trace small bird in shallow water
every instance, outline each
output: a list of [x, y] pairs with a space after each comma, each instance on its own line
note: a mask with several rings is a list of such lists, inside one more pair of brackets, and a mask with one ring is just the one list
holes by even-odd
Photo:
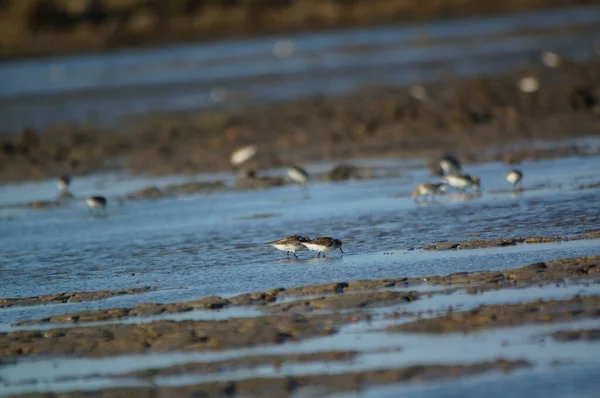
[[297, 258], [296, 252], [305, 249], [305, 246], [301, 243], [310, 241], [309, 238], [298, 235], [292, 235], [294, 236], [289, 236], [276, 241], [265, 243], [272, 246], [281, 251], [285, 251], [288, 258], [290, 252]]
[[462, 166], [458, 158], [451, 154], [445, 154], [440, 160], [439, 164], [443, 174], [447, 175], [460, 172], [462, 168]]
[[71, 180], [69, 176], [65, 175], [58, 178], [57, 185], [58, 189], [62, 192], [65, 192], [69, 190], [69, 188]]
[[475, 190], [475, 191], [479, 191], [480, 187], [480, 181], [479, 177], [468, 175], [470, 174], [459, 173], [461, 174], [451, 174], [443, 177], [444, 182], [462, 191], [467, 188], [471, 188]]
[[293, 166], [288, 169], [288, 175], [290, 179], [297, 183], [302, 185], [305, 186], [308, 181], [308, 173], [302, 168], [298, 166]]
[[303, 245], [310, 250], [318, 252], [318, 259], [322, 253], [325, 258], [325, 253], [330, 252], [338, 248], [342, 254], [343, 252], [342, 247], [342, 243], [340, 240], [329, 237], [318, 237], [320, 238], [313, 239], [306, 242], [302, 242], [302, 246]]
[[101, 210], [101, 211], [105, 209], [107, 204], [107, 200], [105, 197], [101, 196], [94, 196], [86, 198], [86, 202], [90, 209], [93, 210], [97, 210], [95, 209]]
[[433, 202], [435, 195], [443, 195], [445, 192], [445, 184], [443, 183], [431, 184], [433, 183], [424, 183], [418, 185], [412, 192], [412, 196], [416, 203], [421, 198], [428, 199]]
[[513, 185], [513, 189], [515, 190], [517, 189], [517, 185], [519, 184], [523, 177], [523, 173], [521, 171], [517, 169], [512, 169], [514, 170], [509, 171], [506, 176], [506, 180]]

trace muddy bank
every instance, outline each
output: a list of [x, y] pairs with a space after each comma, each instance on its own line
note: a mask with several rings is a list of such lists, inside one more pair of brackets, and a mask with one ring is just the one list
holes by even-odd
[[219, 297], [209, 297], [193, 301], [179, 303], [161, 304], [151, 303], [141, 304], [132, 308], [118, 308], [103, 310], [92, 310], [18, 322], [17, 326], [45, 323], [83, 323], [115, 320], [133, 317], [145, 317], [166, 314], [181, 313], [199, 309], [208, 310], [216, 310], [231, 306], [258, 306], [268, 314], [280, 314], [285, 313], [294, 314], [311, 312], [320, 310], [331, 311], [338, 311], [349, 309], [365, 308], [393, 303], [409, 303], [419, 298], [421, 294], [414, 292], [368, 292], [349, 295], [320, 297], [277, 304], [270, 304], [277, 301], [277, 294], [285, 292], [284, 288], [273, 291], [245, 294], [226, 299]]
[[311, 337], [328, 335], [336, 332], [336, 328], [340, 325], [367, 319], [366, 314], [335, 314], [325, 315], [317, 314], [303, 315], [299, 314], [264, 316], [253, 318], [230, 319], [219, 321], [184, 321], [176, 322], [163, 320], [144, 324], [115, 324], [93, 327], [60, 328], [43, 331], [19, 331], [0, 334], [0, 356], [59, 355], [101, 357], [123, 354], [136, 354], [177, 350], [192, 351], [217, 350], [226, 348], [243, 347], [265, 344], [279, 344], [290, 341], [297, 341]]
[[[300, 296], [309, 296], [325, 294], [336, 294], [385, 289], [407, 289], [418, 286], [441, 286], [465, 288], [474, 293], [511, 287], [522, 288], [542, 284], [562, 283], [569, 281], [587, 280], [595, 282], [600, 280], [600, 256], [586, 256], [584, 257], [558, 259], [527, 265], [520, 268], [501, 271], [492, 271], [472, 273], [462, 272], [444, 276], [429, 276], [413, 278], [387, 278], [376, 280], [365, 280], [297, 287], [288, 289], [279, 293], [279, 297]], [[438, 291], [442, 295], [448, 291]], [[434, 290], [431, 294], [437, 294]]]
[[492, 328], [516, 326], [533, 323], [548, 323], [574, 321], [581, 319], [592, 319], [600, 317], [600, 296], [590, 296], [584, 297], [576, 296], [570, 299], [562, 300], [541, 301], [513, 304], [481, 306], [465, 312], [454, 312], [449, 310], [445, 316], [428, 319], [422, 319], [404, 324], [391, 326], [385, 329], [389, 331], [419, 333], [451, 333], [456, 332], [467, 333]]
[[467, 249], [473, 249], [491, 247], [495, 247], [514, 246], [523, 243], [532, 244], [539, 243], [562, 242], [577, 240], [594, 239], [600, 238], [600, 230], [594, 230], [573, 236], [561, 236], [539, 237], [531, 237], [503, 238], [487, 240], [474, 240], [459, 242], [445, 242], [429, 245], [422, 247], [423, 250], [436, 250]]
[[272, 305], [265, 308], [265, 312], [279, 312], [300, 313], [316, 311], [322, 310], [327, 311], [339, 311], [353, 309], [367, 308], [375, 305], [396, 304], [403, 302], [408, 303], [418, 299], [421, 295], [415, 292], [374, 292], [372, 293], [360, 293], [348, 295], [326, 297], [295, 301]]
[[[446, 151], [454, 151], [466, 162], [498, 160], [512, 163], [545, 157], [595, 154], [594, 150], [571, 145], [545, 150], [528, 149], [526, 145], [491, 153], [481, 149], [534, 141], [557, 140], [597, 134], [600, 130], [599, 74], [600, 61], [593, 59], [576, 63], [565, 62], [557, 69], [530, 68], [484, 78], [450, 78], [423, 87], [427, 95], [426, 101], [413, 97], [409, 88], [365, 89], [335, 97], [317, 97], [229, 109], [217, 108], [187, 114], [167, 113], [141, 116], [112, 130], [100, 131], [80, 126], [62, 125], [43, 131], [25, 130], [0, 138], [0, 182], [40, 179], [66, 174], [83, 175], [103, 170], [119, 170], [160, 175], [185, 174], [231, 169], [229, 156], [236, 147], [252, 143], [258, 146], [257, 156], [247, 166], [255, 170], [319, 161], [384, 156], [437, 156]], [[516, 86], [522, 76], [536, 76], [540, 83], [539, 90], [529, 94], [521, 93]]]
[[589, 189], [593, 189], [600, 188], [600, 181], [597, 182], [589, 184], [582, 184], [578, 186], [578, 189], [583, 190]]
[[[506, 372], [517, 369], [532, 366], [524, 360], [510, 361], [499, 359], [492, 362], [485, 362], [468, 365], [420, 365], [370, 371], [355, 372], [340, 374], [331, 374], [275, 377], [271, 378], [258, 378], [228, 382], [210, 382], [201, 384], [179, 387], [164, 387], [160, 388], [150, 387], [106, 389], [94, 393], [95, 396], [115, 398], [135, 396], [140, 397], [213, 397], [234, 396], [257, 397], [320, 396], [335, 392], [359, 392], [363, 389], [372, 386], [382, 384], [420, 382], [458, 378], [496, 371]], [[53, 393], [20, 395], [20, 397], [57, 397], [72, 398], [89, 396], [89, 392], [73, 392], [69, 393]]]
[[188, 182], [180, 184], [171, 184], [161, 189], [155, 186], [149, 186], [125, 195], [122, 200], [146, 199], [179, 196], [193, 194], [203, 192], [211, 192], [217, 190], [221, 191], [227, 189], [227, 186], [221, 181], [211, 181], [207, 182]]
[[569, 259], [558, 259], [546, 262], [531, 264], [517, 269], [500, 272], [495, 271], [476, 273], [459, 273], [446, 276], [433, 276], [417, 278], [389, 278], [378, 280], [355, 281], [294, 287], [287, 289], [279, 288], [268, 291], [243, 294], [227, 299], [215, 296], [187, 302], [163, 304], [151, 303], [141, 304], [131, 308], [118, 308], [86, 311], [43, 318], [21, 321], [15, 326], [32, 325], [43, 323], [81, 323], [117, 320], [132, 317], [143, 317], [163, 314], [180, 313], [199, 309], [216, 310], [231, 306], [257, 306], [270, 315], [284, 315], [293, 316], [300, 313], [308, 313], [321, 310], [330, 311], [355, 310], [376, 306], [407, 303], [406, 311], [410, 312], [410, 303], [422, 297], [429, 297], [436, 294], [447, 294], [453, 290], [440, 290], [416, 292], [412, 291], [386, 291], [386, 289], [409, 289], [416, 286], [441, 285], [450, 288], [464, 288], [471, 294], [511, 287], [523, 288], [540, 284], [562, 283], [583, 280], [594, 282], [600, 281], [600, 256], [590, 256]]
[[69, 292], [50, 295], [44, 295], [32, 297], [18, 298], [0, 298], [0, 308], [8, 308], [16, 306], [28, 306], [74, 302], [93, 301], [100, 300], [115, 296], [137, 294], [151, 291], [156, 289], [147, 286], [145, 287], [133, 288], [124, 290], [106, 291], [80, 292]]
[[144, 0], [79, 1], [45, 0], [7, 0], [0, 3], [0, 58], [9, 58], [66, 53], [100, 51], [138, 46], [187, 42], [221, 38], [244, 37], [267, 34], [322, 30], [345, 27], [370, 26], [410, 21], [468, 16], [476, 16], [578, 5], [595, 4], [593, 0], [524, 0], [517, 2], [484, 3], [474, 0], [458, 2], [450, 0], [434, 0], [417, 3], [405, 0], [340, 1], [336, 0], [275, 1], [243, 1], [217, 0], [208, 2], [202, 0], [159, 2]]
[[[171, 184], [163, 188], [159, 188], [155, 186], [149, 186], [128, 194], [121, 198], [122, 200], [151, 199], [166, 197], [180, 196], [218, 191], [237, 191], [259, 189], [264, 189], [288, 185], [298, 185], [298, 183], [290, 179], [279, 176], [261, 176], [252, 170], [250, 176], [245, 175], [239, 176], [235, 184], [230, 186], [221, 181], [195, 182], [188, 182], [180, 184]], [[310, 178], [311, 182], [320, 181], [344, 181], [352, 179], [357, 180], [389, 176], [386, 174], [376, 176], [374, 168], [370, 167], [358, 167], [346, 164], [340, 164], [334, 166], [327, 172], [323, 174], [311, 175]]]

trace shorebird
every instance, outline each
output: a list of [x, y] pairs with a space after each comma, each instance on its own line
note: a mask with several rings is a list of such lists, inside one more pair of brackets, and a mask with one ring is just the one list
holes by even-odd
[[480, 187], [480, 181], [479, 177], [473, 176], [463, 173], [456, 173], [454, 174], [450, 174], [443, 177], [444, 182], [456, 188], [461, 191], [465, 190], [467, 188], [471, 188], [475, 190], [475, 191], [479, 191]]
[[71, 180], [69, 176], [65, 175], [58, 178], [57, 185], [58, 189], [62, 192], [65, 192], [69, 190], [69, 188]]
[[292, 235], [294, 236], [289, 236], [276, 241], [268, 242], [266, 244], [270, 245], [277, 249], [281, 251], [285, 251], [288, 258], [290, 252], [297, 258], [296, 252], [305, 249], [303, 242], [307, 242], [311, 239], [298, 235]]
[[541, 55], [541, 60], [544, 65], [545, 66], [549, 68], [555, 68], [559, 66], [561, 62], [561, 58], [560, 57], [557, 53], [550, 51], [543, 51]]
[[460, 173], [462, 166], [458, 158], [451, 154], [445, 154], [440, 160], [439, 164], [443, 174], [447, 175], [455, 173]]
[[255, 179], [257, 178], [257, 174], [256, 170], [252, 169], [249, 169], [243, 168], [238, 170], [237, 175], [237, 179], [240, 180], [250, 180]]
[[254, 145], [250, 145], [242, 147], [235, 150], [231, 155], [230, 159], [232, 166], [236, 167], [248, 161], [255, 155], [257, 151], [257, 147]]
[[298, 166], [291, 166], [288, 170], [288, 175], [292, 181], [293, 181], [301, 185], [305, 186], [308, 181], [308, 173], [302, 168]]
[[517, 186], [523, 178], [523, 174], [520, 170], [516, 169], [512, 169], [514, 170], [509, 171], [506, 176], [506, 180], [513, 185], [513, 190], [517, 190]]
[[433, 202], [435, 195], [443, 195], [445, 192], [445, 184], [443, 183], [431, 184], [433, 183], [424, 183], [418, 185], [412, 192], [412, 196], [416, 203], [421, 198], [425, 198], [425, 200], [429, 199]]
[[86, 202], [90, 209], [93, 211], [97, 209], [101, 211], [105, 210], [107, 204], [107, 200], [105, 197], [101, 196], [94, 196], [86, 198]]
[[325, 258], [325, 253], [330, 252], [338, 248], [342, 254], [343, 252], [342, 247], [342, 243], [340, 240], [329, 237], [320, 237], [302, 243], [305, 247], [312, 251], [318, 252], [318, 259], [322, 253]]
[[521, 92], [526, 94], [530, 94], [534, 93], [539, 90], [540, 86], [540, 81], [537, 77], [533, 76], [522, 77], [518, 82], [517, 87]]

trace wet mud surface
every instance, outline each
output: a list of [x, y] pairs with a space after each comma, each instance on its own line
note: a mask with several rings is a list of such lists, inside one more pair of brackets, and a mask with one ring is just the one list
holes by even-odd
[[473, 240], [461, 242], [446, 242], [424, 246], [422, 250], [439, 250], [462, 249], [473, 249], [489, 247], [497, 247], [512, 246], [524, 243], [530, 244], [556, 242], [562, 242], [585, 239], [596, 239], [600, 237], [600, 230], [594, 230], [574, 236], [533, 237], [502, 238], [489, 240]]
[[[210, 297], [193, 302], [166, 304], [147, 303], [130, 309], [111, 309], [62, 315], [45, 319], [41, 322], [64, 323], [98, 322], [136, 316], [149, 316], [167, 313], [187, 312], [196, 309], [219, 309], [229, 305], [260, 305], [267, 315], [251, 318], [233, 318], [220, 321], [183, 321], [177, 322], [161, 320], [137, 324], [108, 324], [100, 326], [58, 328], [41, 331], [25, 330], [0, 334], [0, 353], [5, 356], [62, 354], [66, 355], [101, 356], [174, 350], [210, 350], [266, 344], [276, 344], [335, 333], [340, 325], [369, 319], [370, 315], [362, 310], [375, 306], [405, 304], [404, 311], [411, 316], [411, 303], [422, 297], [436, 295], [435, 291], [423, 294], [403, 291], [380, 291], [386, 289], [407, 288], [418, 285], [462, 286], [470, 294], [505, 288], [522, 287], [571, 281], [595, 283], [600, 279], [599, 256], [553, 260], [503, 272], [465, 273], [441, 277], [405, 278], [319, 285], [244, 295], [228, 299]], [[551, 301], [495, 306], [484, 306], [465, 313], [450, 313], [438, 318], [425, 319], [393, 327], [387, 330], [437, 333], [474, 330], [536, 322], [549, 322], [598, 317], [600, 300], [598, 295]], [[276, 303], [280, 294], [293, 298], [282, 303]], [[309, 298], [297, 300], [292, 297], [305, 294]], [[23, 321], [21, 325], [34, 324], [40, 321]], [[449, 294], [448, 290], [440, 290], [437, 294]]]
[[[300, 394], [311, 397], [321, 396], [335, 392], [358, 392], [373, 385], [399, 383], [424, 382], [443, 379], [458, 378], [496, 371], [506, 372], [530, 366], [526, 361], [508, 361], [500, 359], [493, 362], [480, 363], [469, 365], [431, 365], [413, 366], [375, 371], [367, 371], [342, 374], [332, 374], [271, 378], [259, 378], [234, 382], [218, 383], [208, 383], [192, 386], [160, 389], [150, 388], [122, 389], [104, 390], [95, 394], [102, 397], [127, 397], [132, 395], [144, 397], [187, 397], [191, 396], [214, 397], [231, 396], [264, 397], [286, 397]], [[21, 395], [23, 397], [33, 396], [48, 397], [81, 397], [90, 395], [84, 392], [76, 393]]]
[[[141, 116], [124, 128], [102, 131], [87, 127], [65, 125], [38, 132], [30, 129], [3, 136], [0, 143], [0, 181], [20, 181], [47, 178], [63, 174], [84, 175], [105, 170], [121, 170], [158, 175], [166, 175], [231, 169], [228, 156], [238, 146], [253, 143], [259, 146], [258, 154], [247, 167], [258, 169], [285, 166], [291, 162], [300, 163], [377, 156], [423, 155], [435, 158], [447, 150], [456, 151], [466, 162], [498, 160], [510, 163], [542, 158], [581, 155], [589, 156], [592, 149], [570, 145], [549, 150], [516, 148], [490, 153], [480, 149], [514, 143], [571, 138], [576, 134], [592, 135], [599, 130], [598, 60], [591, 59], [552, 70], [533, 68], [488, 77], [456, 78], [427, 85], [428, 100], [420, 100], [411, 96], [409, 88], [366, 89], [340, 96], [299, 99], [271, 104], [253, 105], [232, 109], [214, 109], [201, 111], [193, 115], [167, 114]], [[155, 197], [220, 188], [219, 181], [207, 185], [174, 186], [164, 189], [153, 186], [133, 193], [129, 197]], [[328, 178], [334, 180], [365, 176], [365, 172], [350, 165], [332, 170]], [[540, 82], [539, 91], [530, 94], [520, 93], [516, 86], [519, 79], [527, 75], [536, 76]], [[286, 181], [264, 177], [246, 182], [247, 187], [279, 186]]]
[[77, 292], [69, 292], [50, 295], [44, 295], [35, 297], [15, 298], [0, 298], [0, 308], [8, 308], [18, 306], [28, 306], [74, 302], [101, 300], [114, 296], [125, 295], [129, 295], [147, 292], [155, 289], [148, 287], [140, 287], [125, 290], [111, 291]]
[[[511, 287], [518, 287], [522, 288], [539, 284], [562, 283], [567, 280], [575, 281], [582, 279], [594, 282], [600, 279], [600, 256], [589, 257], [559, 259], [533, 264], [520, 268], [501, 272], [459, 273], [446, 276], [429, 276], [418, 278], [389, 278], [378, 280], [353, 281], [295, 287], [287, 289], [279, 288], [264, 292], [258, 292], [239, 295], [227, 299], [215, 296], [187, 302], [162, 304], [158, 303], [146, 303], [130, 308], [115, 308], [80, 312], [18, 322], [15, 326], [32, 325], [43, 323], [85, 323], [124, 319], [130, 317], [146, 317], [164, 314], [181, 313], [196, 310], [217, 310], [232, 306], [257, 306], [268, 314], [303, 313], [321, 310], [332, 311], [349, 310], [393, 303], [409, 303], [423, 297], [451, 292], [454, 287], [466, 288], [470, 294]], [[446, 286], [451, 290], [427, 291], [410, 291], [411, 287]], [[403, 291], [376, 291], [390, 288], [403, 289]], [[99, 297], [106, 292], [96, 292]], [[302, 296], [309, 296], [305, 300]]]
[[551, 335], [553, 339], [564, 342], [584, 340], [600, 340], [600, 329], [589, 329], [585, 330], [578, 330], [560, 331], [556, 332]]
[[44, 331], [19, 331], [1, 335], [0, 354], [4, 356], [27, 355], [82, 355], [95, 357], [115, 355], [178, 350], [215, 350], [236, 347], [244, 347], [261, 344], [277, 344], [335, 333], [336, 326], [350, 322], [365, 319], [366, 315], [360, 314], [337, 314], [333, 315], [300, 315], [282, 316], [278, 315], [249, 318], [230, 319], [222, 321], [159, 321], [137, 325], [133, 324], [109, 325], [97, 327], [52, 329]]
[[492, 306], [484, 306], [473, 309], [467, 312], [452, 312], [445, 316], [421, 320], [387, 328], [386, 331], [398, 331], [416, 333], [452, 333], [456, 332], [467, 333], [489, 328], [507, 327], [532, 323], [570, 322], [580, 319], [600, 317], [600, 296], [591, 296], [587, 297], [576, 297], [566, 300], [542, 301], [512, 305]]
[[[497, 304], [492, 302], [467, 308], [450, 304], [456, 294], [477, 298], [495, 292], [517, 292], [549, 286], [578, 286], [591, 288], [600, 282], [600, 256], [586, 256], [545, 261], [499, 272], [456, 273], [451, 275], [352, 281], [275, 289], [225, 298], [208, 297], [194, 301], [162, 304], [148, 303], [129, 308], [114, 308], [54, 316], [41, 320], [45, 328], [36, 330], [37, 320], [19, 322], [28, 329], [0, 333], [0, 353], [6, 366], [18, 366], [19, 359], [59, 356], [63, 358], [111, 358], [116, 356], [145, 354], [168, 355], [172, 352], [226, 353], [232, 350], [266, 347], [290, 347], [317, 339], [343, 337], [349, 328], [368, 325], [391, 336], [404, 333], [428, 336], [478, 332], [500, 328], [521, 328], [528, 325], [546, 325], [583, 322], [600, 318], [600, 294], [572, 294], [560, 299], [539, 299]], [[285, 396], [306, 391], [309, 396], [321, 396], [332, 392], [357, 391], [377, 385], [461, 378], [487, 372], [505, 372], [533, 365], [524, 357], [520, 359], [423, 364], [402, 366], [390, 364], [378, 369], [348, 370], [322, 373], [289, 373], [290, 369], [326, 364], [344, 367], [351, 366], [363, 355], [392, 355], [403, 358], [404, 344], [398, 344], [385, 349], [361, 351], [335, 349], [274, 354], [268, 352], [198, 361], [193, 359], [169, 366], [149, 365], [143, 369], [112, 373], [107, 380], [122, 387], [103, 388], [96, 394], [109, 397], [157, 395], [172, 396], [188, 396], [193, 393], [208, 397], [226, 394], [250, 396]], [[218, 320], [168, 320], [151, 317], [202, 311], [217, 312], [236, 307], [246, 308], [255, 306], [261, 313], [248, 317], [230, 317]], [[598, 341], [598, 329], [584, 327], [544, 334], [557, 342]], [[76, 389], [19, 396], [77, 397], [87, 393]], [[77, 376], [62, 376], [59, 383], [79, 383]], [[177, 380], [182, 374], [190, 379], [186, 382], [169, 384], [168, 380]], [[270, 369], [268, 376], [252, 373], [259, 368]], [[427, 305], [428, 300], [446, 302], [448, 306]], [[159, 389], [146, 387], [148, 381], [159, 384]], [[29, 381], [23, 379], [19, 385], [27, 391]], [[140, 321], [133, 323], [113, 323], [136, 318]], [[140, 380], [132, 388], [131, 380]]]

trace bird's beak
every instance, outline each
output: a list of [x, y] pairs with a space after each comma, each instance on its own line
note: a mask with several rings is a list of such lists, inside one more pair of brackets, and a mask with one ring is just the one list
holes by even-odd
[[341, 253], [344, 253], [341, 247], [339, 248]]

